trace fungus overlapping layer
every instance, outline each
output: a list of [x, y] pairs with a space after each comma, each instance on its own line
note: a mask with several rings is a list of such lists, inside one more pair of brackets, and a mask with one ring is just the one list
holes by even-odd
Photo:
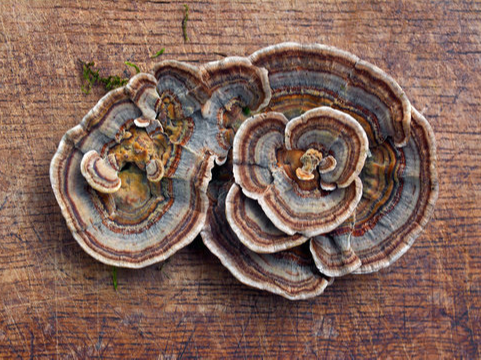
[[363, 195], [356, 209], [354, 221], [344, 223], [331, 233], [311, 239], [311, 250], [321, 272], [334, 276], [340, 276], [347, 272], [366, 273], [376, 271], [393, 263], [410, 248], [431, 217], [438, 192], [438, 185], [435, 161], [435, 145], [433, 133], [428, 122], [417, 110], [413, 109], [410, 138], [405, 147], [397, 147], [389, 140], [372, 150], [361, 175], [364, 187]]
[[100, 261], [118, 266], [142, 267], [165, 259], [190, 242], [200, 233], [206, 245], [241, 282], [292, 299], [304, 299], [319, 295], [335, 277], [353, 273], [369, 273], [390, 265], [409, 249], [428, 221], [433, 211], [438, 192], [434, 135], [428, 122], [410, 103], [400, 86], [383, 71], [347, 52], [329, 46], [286, 43], [259, 50], [247, 58], [233, 57], [198, 67], [175, 61], [165, 61], [156, 65], [152, 74], [137, 74], [125, 87], [108, 93], [79, 124], [65, 135], [52, 162], [50, 172], [52, 186], [70, 230], [83, 248]]
[[303, 45], [292, 43], [284, 43], [259, 50], [249, 57], [254, 65], [267, 69], [272, 93], [272, 99], [265, 111], [281, 111], [289, 120], [308, 110], [322, 106], [328, 106], [350, 115], [358, 121], [366, 132], [370, 146], [381, 143], [390, 136], [398, 146], [406, 145], [410, 132], [411, 105], [404, 92], [394, 80], [378, 68], [347, 52], [328, 46], [315, 44], [311, 45]]
[[[332, 280], [319, 272], [314, 263], [308, 248], [303, 246], [270, 254], [257, 253], [247, 248], [240, 242], [236, 232], [228, 225], [225, 208], [227, 192], [231, 186], [232, 181], [213, 181], [209, 186], [209, 195], [211, 202], [208, 213], [206, 224], [201, 234], [204, 242], [211, 252], [219, 258], [222, 263], [238, 280], [247, 285], [274, 293], [292, 300], [297, 300], [315, 297], [322, 293]], [[275, 233], [276, 229], [270, 229]]]
[[[170, 139], [175, 142], [182, 142], [188, 137], [194, 127], [196, 131], [186, 146], [193, 151], [209, 151], [214, 155], [218, 164], [223, 163], [232, 145], [235, 132], [245, 118], [241, 109], [247, 108], [254, 112], [265, 106], [270, 101], [270, 89], [268, 85], [266, 70], [252, 66], [249, 60], [242, 58], [230, 57], [218, 62], [210, 63], [199, 68], [186, 64], [174, 61], [166, 61], [155, 66], [154, 73], [157, 79], [157, 92], [161, 94], [158, 107], [158, 117]], [[190, 121], [184, 121], [187, 116]]]
[[50, 171], [52, 186], [68, 226], [79, 243], [90, 255], [107, 264], [138, 268], [163, 260], [192, 241], [199, 233], [204, 223], [208, 204], [206, 192], [214, 162], [223, 163], [230, 147], [229, 138], [224, 133], [230, 131], [230, 123], [221, 123], [215, 115], [227, 112], [235, 106], [246, 107], [257, 110], [270, 100], [270, 92], [265, 71], [253, 66], [247, 59], [230, 58], [223, 61], [208, 64], [199, 68], [173, 61], [159, 63], [154, 70], [155, 76], [141, 73], [132, 78], [126, 86], [108, 93], [85, 117], [80, 124], [65, 134], [52, 161]]
[[[262, 49], [249, 57], [253, 64], [267, 69], [272, 93], [270, 102], [259, 114], [245, 121], [236, 134], [233, 150], [235, 184], [231, 186], [226, 199], [226, 217], [239, 242], [251, 251], [271, 254], [298, 247], [308, 241], [313, 258], [320, 272], [329, 276], [341, 276], [351, 273], [363, 273], [376, 271], [391, 264], [408, 250], [431, 216], [438, 193], [434, 138], [430, 125], [411, 105], [403, 91], [395, 81], [379, 69], [346, 52], [331, 47], [319, 45], [302, 45], [289, 43]], [[310, 227], [328, 222], [333, 214], [332, 200], [320, 205], [335, 194], [353, 187], [357, 181], [358, 196], [348, 207], [349, 200], [339, 201], [347, 207], [333, 218], [338, 222], [317, 231]], [[325, 117], [312, 115], [326, 110], [340, 112], [358, 125], [354, 133], [343, 130], [341, 123], [331, 126], [331, 133], [324, 131], [329, 124]], [[228, 267], [229, 250], [221, 251], [224, 241], [219, 240], [215, 253], [223, 255], [222, 262]], [[319, 202], [309, 202], [309, 197], [316, 198]]]
[[[362, 185], [358, 176], [367, 154], [367, 138], [361, 126], [351, 117], [330, 108], [322, 107], [306, 113], [290, 122], [282, 114], [270, 112], [255, 116], [244, 122], [236, 136], [233, 149], [234, 177], [246, 196], [258, 201], [263, 210], [276, 227], [290, 235], [297, 233], [307, 236], [313, 236], [333, 230], [351, 215], [360, 199], [362, 191]], [[329, 171], [317, 167], [322, 164], [323, 157], [335, 159], [336, 165], [330, 167]], [[324, 191], [324, 184], [335, 184], [333, 191]]]
[[434, 137], [428, 122], [411, 105], [405, 94], [396, 82], [381, 70], [349, 53], [327, 46], [286, 43], [262, 49], [248, 57], [254, 64], [267, 69], [272, 93], [271, 101], [264, 110], [282, 112], [287, 118], [291, 119], [309, 110], [323, 106], [328, 106], [350, 115], [361, 125], [367, 135], [369, 147], [368, 156], [359, 175], [362, 182], [362, 196], [351, 217], [332, 232], [311, 240], [311, 249], [320, 271], [330, 276], [340, 276], [352, 272], [362, 273], [376, 271], [390, 264], [407, 251], [430, 217], [437, 197], [438, 189], [435, 155]]

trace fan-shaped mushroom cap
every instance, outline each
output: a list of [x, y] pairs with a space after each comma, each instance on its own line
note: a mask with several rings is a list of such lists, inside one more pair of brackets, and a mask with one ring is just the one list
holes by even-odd
[[309, 253], [304, 247], [300, 247], [271, 254], [259, 254], [250, 250], [241, 243], [235, 233], [229, 226], [225, 214], [225, 199], [227, 190], [230, 186], [229, 182], [222, 188], [216, 190], [212, 189], [218, 185], [211, 183], [209, 187], [209, 192], [217, 192], [210, 196], [211, 201], [205, 226], [201, 233], [204, 242], [211, 252], [219, 258], [222, 263], [238, 280], [247, 285], [277, 294], [292, 300], [306, 299], [314, 297], [322, 293], [331, 280], [318, 272]]
[[362, 264], [362, 262], [352, 249], [351, 244], [351, 236], [355, 221], [355, 213], [349, 219], [344, 222], [342, 231], [334, 231], [328, 234], [315, 237], [310, 240], [310, 250], [313, 256], [315, 262], [320, 272], [329, 276], [338, 277], [346, 275], [358, 269]]
[[[75, 238], [86, 251], [95, 258], [105, 263], [118, 266], [138, 268], [163, 260], [193, 240], [203, 225], [208, 203], [206, 192], [214, 159], [209, 153], [193, 152], [186, 147], [171, 142], [162, 132], [162, 127], [157, 120], [151, 119], [146, 127], [136, 129], [134, 121], [150, 113], [144, 109], [152, 104], [149, 97], [120, 88], [107, 94], [85, 117], [80, 124], [65, 134], [51, 163], [50, 174], [53, 189], [67, 223]], [[147, 85], [137, 84], [138, 89], [151, 89], [150, 78], [137, 76], [132, 82], [146, 79]], [[91, 186], [99, 177], [107, 181], [97, 193]], [[120, 187], [114, 193], [106, 194], [107, 188], [119, 178]], [[137, 105], [130, 97], [136, 97]]]
[[[329, 234], [314, 238], [311, 242], [311, 251], [318, 267], [322, 272], [334, 276], [339, 276], [352, 271], [356, 273], [369, 273], [390, 265], [406, 252], [426, 225], [432, 214], [438, 194], [438, 182], [436, 168], [435, 141], [431, 127], [424, 117], [413, 107], [410, 139], [406, 146], [401, 148], [396, 147], [392, 141], [386, 141], [371, 151], [371, 155], [367, 160], [361, 175], [362, 180], [365, 185], [362, 198], [357, 207], [355, 224], [347, 222]], [[356, 269], [353, 263], [361, 264]]]
[[319, 165], [319, 172], [321, 175], [324, 174], [328, 173], [335, 169], [337, 165], [337, 163], [336, 159], [332, 156], [328, 156], [324, 158], [323, 158]]
[[82, 174], [92, 188], [103, 193], [112, 193], [117, 191], [121, 186], [121, 182], [116, 169], [114, 169], [107, 159], [102, 159], [96, 150], [91, 150], [84, 155], [82, 159], [80, 168]]
[[[202, 78], [213, 95], [206, 103], [203, 110], [205, 114], [211, 112], [211, 107], [218, 108], [228, 103], [233, 99], [236, 99], [245, 105], [248, 105], [250, 110], [254, 112], [264, 107], [269, 103], [271, 94], [267, 76], [267, 72], [265, 69], [253, 66], [251, 62], [246, 58], [240, 57], [228, 57], [223, 60], [209, 63], [201, 68]], [[219, 104], [215, 105], [216, 101]]]
[[202, 109], [204, 118], [216, 121], [211, 128], [216, 132], [208, 134], [216, 143], [212, 143], [210, 149], [221, 159], [225, 159], [232, 145], [234, 135], [241, 124], [248, 117], [248, 113], [262, 109], [270, 100], [270, 89], [266, 70], [253, 66], [247, 58], [230, 57], [219, 61], [207, 64], [201, 68], [202, 79], [213, 93]]
[[351, 215], [360, 199], [362, 192], [362, 185], [360, 180], [357, 176], [349, 186], [325, 193], [319, 186], [319, 174], [315, 175], [315, 179], [307, 181], [299, 180], [296, 174], [296, 170], [300, 165], [299, 155], [305, 152], [301, 150], [286, 149], [284, 142], [285, 130], [288, 121], [281, 113], [265, 113], [250, 118], [240, 127], [234, 141], [233, 151], [234, 173], [235, 180], [241, 187], [245, 195], [252, 199], [257, 200], [267, 216], [277, 228], [290, 235], [297, 233], [310, 237], [333, 230]]
[[172, 141], [178, 143], [189, 137], [189, 148], [193, 151], [209, 151], [215, 155], [218, 165], [224, 161], [231, 146], [234, 135], [241, 123], [247, 117], [241, 112], [244, 108], [255, 111], [265, 106], [270, 101], [270, 91], [266, 71], [253, 66], [246, 58], [231, 57], [223, 60], [209, 63], [198, 68], [174, 61], [167, 61], [157, 64], [154, 70], [158, 82], [157, 90], [161, 95], [161, 104], [159, 108], [159, 118], [166, 132]]
[[[151, 118], [141, 117], [134, 120], [134, 123], [137, 127], [142, 128], [148, 127], [151, 123], [152, 119]], [[160, 126], [160, 123], [159, 124]]]
[[367, 134], [370, 144], [381, 143], [388, 137], [393, 137], [396, 145], [401, 146], [407, 143], [410, 130], [411, 106], [406, 96], [398, 84], [383, 71], [351, 54], [333, 47], [315, 44], [311, 45], [303, 45], [292, 43], [284, 43], [261, 49], [249, 57], [253, 64], [268, 69], [269, 81], [272, 91], [272, 99], [266, 110], [282, 112], [290, 119], [299, 115], [304, 111], [322, 106], [329, 106], [351, 115], [361, 124]]
[[[219, 62], [210, 63], [200, 68], [174, 61], [164, 61], [154, 68], [155, 76], [141, 73], [133, 77], [126, 86], [109, 93], [89, 113], [80, 124], [65, 135], [51, 164], [51, 183], [68, 225], [81, 246], [94, 257], [105, 263], [128, 267], [141, 267], [163, 260], [192, 241], [199, 232], [204, 221], [207, 204], [206, 190], [214, 160], [220, 163], [225, 160], [229, 147], [223, 147], [223, 132], [233, 124], [222, 123], [216, 115], [220, 112], [230, 111], [234, 103], [258, 110], [270, 100], [270, 93], [266, 71], [253, 66], [247, 59], [232, 58]], [[203, 112], [211, 116], [205, 119]]]
[[227, 194], [225, 206], [226, 217], [231, 228], [237, 236], [240, 241], [251, 250], [258, 253], [273, 253], [292, 248], [302, 244], [308, 240], [308, 238], [299, 234], [288, 235], [278, 229], [274, 225], [264, 213], [262, 209], [256, 201], [245, 196], [237, 184], [233, 184]]
[[164, 174], [164, 168], [163, 163], [159, 160], [161, 159], [151, 159], [153, 160], [149, 160], [146, 164], [146, 169], [147, 179], [152, 182], [157, 182], [161, 180]]
[[[160, 98], [156, 91], [156, 79], [153, 75], [142, 73], [133, 76], [124, 89], [134, 103], [142, 112], [145, 119], [155, 119], [160, 105]], [[138, 126], [137, 122], [142, 123], [140, 119], [136, 121], [136, 125]]]

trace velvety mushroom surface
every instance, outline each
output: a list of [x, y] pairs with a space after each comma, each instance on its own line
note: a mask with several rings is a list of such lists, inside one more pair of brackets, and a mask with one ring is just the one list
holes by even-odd
[[273, 253], [292, 248], [302, 244], [310, 239], [300, 234], [289, 235], [278, 229], [266, 215], [256, 200], [251, 199], [244, 195], [239, 185], [233, 183], [226, 197], [225, 212], [229, 225], [235, 233], [239, 240], [248, 248], [258, 253]]
[[241, 121], [238, 116], [229, 118], [231, 112], [238, 108], [260, 109], [271, 99], [265, 70], [253, 66], [248, 59], [228, 58], [198, 68], [175, 61], [160, 62], [154, 69], [155, 76], [148, 74], [139, 74], [132, 78], [126, 86], [108, 93], [85, 117], [80, 124], [65, 134], [51, 163], [50, 174], [53, 189], [73, 236], [88, 253], [104, 263], [126, 267], [139, 268], [165, 259], [192, 241], [199, 233], [204, 223], [208, 204], [206, 192], [214, 161], [223, 162], [231, 145], [234, 131]]
[[350, 115], [358, 121], [365, 131], [371, 146], [383, 142], [387, 137], [391, 137], [396, 145], [406, 144], [410, 133], [411, 105], [404, 92], [393, 79], [377, 67], [362, 60], [354, 55], [330, 46], [316, 44], [304, 45], [293, 43], [283, 43], [259, 50], [249, 57], [254, 65], [267, 69], [272, 93], [272, 99], [265, 111], [275, 111], [283, 113], [290, 120], [308, 110], [322, 106], [328, 106]]
[[[161, 95], [158, 101], [157, 111], [159, 119], [170, 139], [176, 143], [185, 142], [188, 137], [190, 143], [183, 145], [195, 152], [202, 152], [209, 151], [214, 155], [218, 164], [223, 163], [232, 145], [235, 133], [240, 125], [247, 117], [242, 109], [254, 112], [264, 107], [270, 100], [270, 90], [265, 69], [255, 67], [245, 58], [230, 57], [218, 62], [209, 63], [199, 68], [175, 61], [165, 61], [155, 66], [154, 71], [157, 81], [157, 92]], [[196, 131], [191, 135], [194, 127]]]
[[108, 93], [83, 120], [81, 124], [69, 131], [64, 137], [52, 162], [50, 172], [52, 185], [63, 214], [74, 237], [89, 254], [107, 264], [129, 267], [141, 267], [164, 259], [193, 240], [200, 230], [204, 220], [208, 201], [205, 193], [214, 159], [209, 153], [195, 153], [170, 142], [163, 133], [159, 121], [154, 121], [146, 128], [138, 128], [133, 122], [143, 114], [122, 88]]

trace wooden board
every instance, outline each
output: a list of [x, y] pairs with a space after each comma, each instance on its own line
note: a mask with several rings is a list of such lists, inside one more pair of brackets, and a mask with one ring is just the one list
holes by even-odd
[[[280, 0], [260, 2], [252, 0], [191, 2], [187, 29], [190, 41], [185, 44], [182, 35], [183, 1], [0, 1], [0, 358], [183, 358], [187, 357], [382, 358], [481, 358], [481, 302], [481, 2], [469, 1], [312, 1]], [[259, 48], [283, 41], [326, 43], [345, 49], [384, 69], [399, 82], [416, 108], [426, 116], [434, 128], [438, 146], [440, 197], [432, 221], [410, 251], [393, 266], [376, 274], [341, 278], [320, 297], [311, 301], [294, 302], [249, 288], [235, 280], [198, 240], [175, 255], [161, 268], [154, 266], [138, 271], [119, 269], [117, 291], [113, 290], [110, 267], [102, 265], [84, 253], [68, 231], [49, 184], [49, 163], [64, 132], [78, 123], [104, 93], [99, 87], [86, 96], [81, 91], [81, 71], [77, 59], [95, 60], [103, 74], [129, 74], [132, 70], [123, 64], [131, 60], [147, 71], [154, 65], [149, 56], [165, 46], [164, 58], [200, 63], [221, 58], [225, 55], [247, 55]]]

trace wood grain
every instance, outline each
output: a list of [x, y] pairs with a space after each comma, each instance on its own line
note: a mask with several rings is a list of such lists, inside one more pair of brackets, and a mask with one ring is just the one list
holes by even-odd
[[[376, 358], [480, 358], [481, 328], [481, 89], [481, 1], [315, 1], [275, 0], [259, 3], [253, 0], [189, 2], [188, 42], [184, 44], [181, 25], [184, 1], [24, 1], [2, 0], [0, 10], [0, 358], [187, 358], [191, 357]], [[156, 265], [142, 270], [118, 270], [118, 291], [112, 288], [111, 269], [97, 262], [84, 253], [69, 233], [49, 185], [49, 163], [64, 132], [78, 123], [104, 92], [98, 87], [88, 95], [82, 94], [78, 59], [95, 60], [104, 74], [130, 74], [123, 61], [133, 61], [146, 71], [154, 65], [149, 56], [166, 47], [163, 59], [176, 59], [196, 63], [222, 58], [222, 54], [244, 56], [264, 46], [285, 41], [326, 43], [345, 49], [384, 69], [399, 82], [414, 105], [428, 118], [434, 129], [438, 145], [440, 196], [433, 220], [411, 250], [389, 269], [370, 275], [341, 278], [320, 297], [310, 301], [294, 302], [246, 287], [235, 280], [198, 240], [174, 256], [160, 269]]]

